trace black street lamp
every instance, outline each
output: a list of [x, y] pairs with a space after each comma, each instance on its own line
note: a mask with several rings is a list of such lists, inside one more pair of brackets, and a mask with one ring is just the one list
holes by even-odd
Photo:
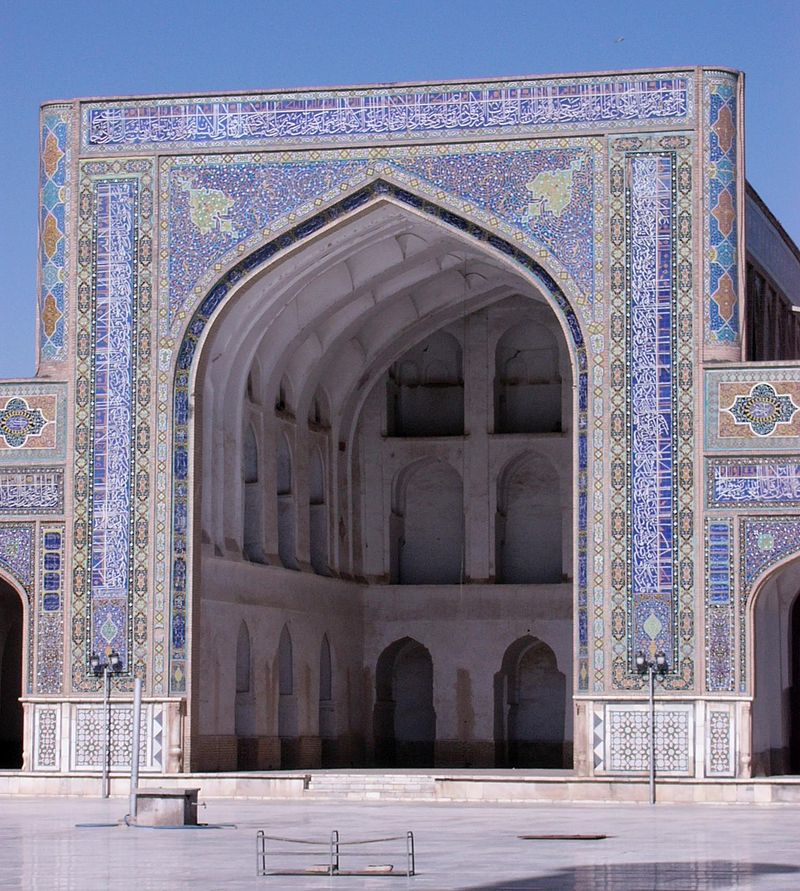
[[650, 803], [654, 805], [656, 800], [655, 785], [655, 775], [656, 767], [655, 762], [656, 750], [655, 711], [655, 675], [663, 676], [668, 672], [668, 665], [666, 657], [663, 651], [657, 652], [652, 660], [648, 659], [641, 650], [635, 657], [635, 664], [637, 672], [642, 675], [649, 674], [649, 770]]
[[109, 782], [110, 760], [110, 726], [111, 722], [110, 707], [110, 674], [119, 674], [124, 667], [120, 656], [115, 650], [108, 648], [106, 652], [106, 662], [97, 654], [91, 654], [89, 661], [90, 668], [96, 677], [103, 677], [104, 740], [102, 774], [102, 797], [108, 798], [110, 793]]

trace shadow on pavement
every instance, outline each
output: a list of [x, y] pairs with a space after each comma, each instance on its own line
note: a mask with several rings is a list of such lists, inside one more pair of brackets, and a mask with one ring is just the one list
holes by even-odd
[[548, 875], [469, 887], [469, 891], [710, 891], [720, 889], [750, 888], [753, 880], [760, 876], [800, 873], [800, 866], [769, 863], [722, 861], [626, 863], [586, 865], [564, 868]]

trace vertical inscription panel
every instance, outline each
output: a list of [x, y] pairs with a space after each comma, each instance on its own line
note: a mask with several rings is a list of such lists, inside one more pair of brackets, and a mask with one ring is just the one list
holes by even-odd
[[135, 289], [135, 219], [138, 194], [135, 179], [97, 182], [95, 189], [96, 206], [94, 255], [95, 297], [93, 366], [94, 372], [92, 457], [91, 542], [91, 623], [89, 643], [92, 652], [101, 653], [110, 646], [120, 654], [126, 666], [129, 661], [129, 624], [128, 597], [130, 581], [131, 501], [130, 488], [132, 448], [134, 435], [132, 395], [133, 380], [132, 335], [135, 325], [133, 296]]
[[632, 669], [635, 656], [640, 650], [651, 657], [663, 650], [670, 670], [664, 684], [671, 689], [688, 689], [694, 685], [694, 363], [692, 294], [692, 140], [689, 136], [675, 134], [650, 137], [630, 136], [613, 139], [610, 145], [610, 268], [611, 312], [609, 322], [610, 382], [610, 492], [612, 685], [621, 689], [638, 689], [643, 679]]
[[80, 198], [77, 350], [75, 396], [75, 491], [73, 536], [72, 685], [77, 690], [95, 690], [98, 682], [88, 671], [88, 656], [113, 648], [122, 656], [124, 676], [144, 672], [146, 649], [147, 572], [149, 495], [150, 305], [151, 223], [152, 211], [151, 162], [146, 160], [83, 163]]

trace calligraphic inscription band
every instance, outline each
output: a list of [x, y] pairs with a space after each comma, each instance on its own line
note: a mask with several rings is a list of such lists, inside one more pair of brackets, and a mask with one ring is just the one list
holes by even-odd
[[83, 112], [83, 140], [85, 149], [166, 144], [243, 144], [269, 141], [295, 143], [420, 136], [462, 132], [512, 132], [533, 128], [552, 128], [685, 119], [692, 114], [692, 79], [688, 76], [666, 76], [655, 78], [609, 78], [574, 81], [532, 81], [518, 86], [485, 84], [420, 92], [342, 91], [311, 95], [239, 97], [171, 102], [87, 104]]

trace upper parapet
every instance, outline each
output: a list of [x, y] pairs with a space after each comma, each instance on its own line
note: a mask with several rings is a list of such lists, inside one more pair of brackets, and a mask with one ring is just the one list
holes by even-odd
[[176, 150], [200, 147], [378, 143], [440, 140], [458, 136], [523, 136], [546, 131], [601, 131], [664, 125], [693, 126], [695, 120], [697, 68], [660, 71], [594, 74], [496, 81], [356, 87], [250, 94], [116, 99], [81, 101], [81, 150], [85, 154], [168, 148]]

